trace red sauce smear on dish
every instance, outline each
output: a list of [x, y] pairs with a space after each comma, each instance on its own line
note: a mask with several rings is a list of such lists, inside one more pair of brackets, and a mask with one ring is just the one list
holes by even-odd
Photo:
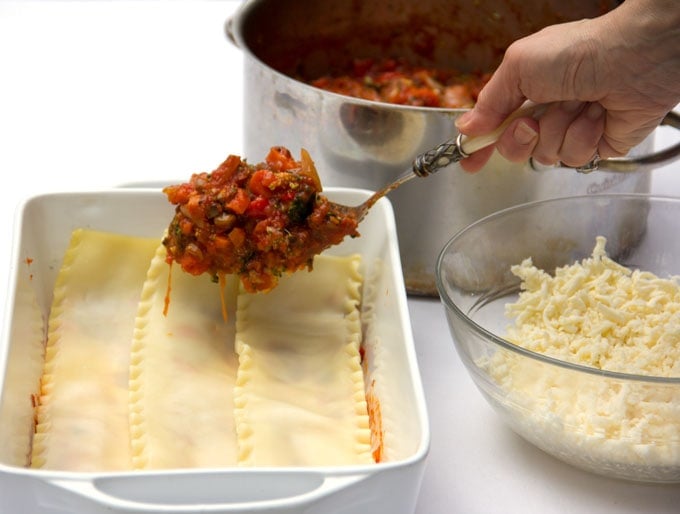
[[491, 77], [491, 73], [472, 73], [464, 74], [450, 70], [413, 66], [395, 59], [390, 58], [377, 61], [373, 59], [354, 59], [353, 68], [348, 74], [326, 75], [308, 82], [313, 86], [332, 92], [362, 99], [402, 105], [444, 108], [470, 108], [474, 105], [482, 88]]
[[371, 447], [373, 459], [377, 463], [381, 462], [384, 457], [384, 433], [381, 406], [380, 401], [375, 392], [375, 379], [370, 383], [370, 387], [366, 393], [366, 397], [369, 420], [369, 424], [371, 433]]
[[356, 237], [359, 220], [349, 212], [340, 209], [321, 194], [322, 187], [313, 162], [308, 153], [303, 150], [299, 161], [293, 158], [288, 149], [278, 146], [271, 149], [264, 162], [254, 165], [249, 164], [238, 156], [230, 155], [215, 171], [193, 174], [188, 182], [163, 188], [170, 202], [177, 206], [163, 243], [166, 247], [168, 264], [177, 262], [185, 272], [195, 275], [210, 273], [218, 283], [220, 274], [235, 274], [239, 276], [244, 287], [248, 292], [267, 291], [273, 289], [282, 275], [303, 269], [311, 270], [314, 256], [331, 246], [339, 243], [347, 236]]

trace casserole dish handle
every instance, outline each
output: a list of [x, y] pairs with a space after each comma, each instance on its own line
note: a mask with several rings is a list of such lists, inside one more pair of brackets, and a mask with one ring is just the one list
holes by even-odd
[[[332, 474], [310, 471], [269, 471], [246, 472], [228, 473], [169, 473], [139, 476], [104, 476], [88, 480], [63, 478], [48, 480], [53, 487], [60, 489], [61, 495], [45, 495], [42, 506], [51, 512], [50, 507], [60, 512], [65, 508], [83, 508], [83, 500], [90, 505], [95, 505], [108, 512], [161, 513], [219, 513], [266, 512], [289, 513], [305, 511], [320, 500], [357, 485], [368, 478], [371, 474]], [[56, 504], [48, 505], [47, 497], [53, 498]]]

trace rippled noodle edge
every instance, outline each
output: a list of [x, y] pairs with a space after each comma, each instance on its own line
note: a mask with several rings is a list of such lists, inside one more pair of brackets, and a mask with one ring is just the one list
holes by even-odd
[[351, 274], [348, 278], [348, 290], [349, 296], [345, 306], [348, 321], [352, 324], [351, 335], [346, 346], [346, 350], [349, 356], [348, 363], [352, 376], [354, 391], [354, 399], [357, 410], [357, 431], [356, 435], [357, 447], [357, 452], [362, 462], [370, 462], [374, 461], [372, 452], [370, 420], [368, 414], [368, 405], [366, 399], [365, 380], [360, 349], [362, 342], [361, 311], [362, 295], [362, 286], [364, 279], [360, 271], [361, 258], [357, 255], [352, 258]]
[[143, 365], [145, 357], [145, 346], [144, 342], [149, 320], [149, 314], [153, 305], [153, 296], [160, 286], [161, 277], [167, 277], [166, 251], [163, 244], [159, 244], [150, 264], [146, 279], [142, 288], [134, 329], [131, 346], [129, 387], [130, 403], [130, 435], [132, 462], [133, 469], [145, 469], [148, 464], [147, 445], [147, 421], [145, 415], [143, 397], [144, 393], [143, 380]]
[[59, 348], [61, 336], [61, 317], [65, 309], [64, 302], [66, 295], [66, 289], [73, 264], [78, 253], [78, 249], [82, 241], [83, 232], [80, 228], [73, 232], [53, 289], [53, 299], [48, 322], [47, 341], [45, 351], [45, 361], [42, 376], [40, 380], [40, 393], [39, 404], [37, 408], [37, 420], [33, 442], [31, 466], [35, 468], [41, 468], [45, 465], [44, 453], [47, 447], [47, 441], [49, 437], [50, 417], [44, 406], [49, 404], [54, 378], [54, 360]]
[[[238, 365], [234, 390], [234, 420], [238, 444], [237, 457], [237, 465], [242, 466], [253, 466], [252, 455], [254, 445], [252, 439], [253, 432], [248, 422], [247, 407], [248, 400], [247, 385], [250, 380], [253, 367], [252, 349], [250, 345], [241, 341], [236, 336], [236, 352], [238, 356]], [[238, 333], [249, 304], [248, 300], [240, 300], [236, 312], [236, 332]]]

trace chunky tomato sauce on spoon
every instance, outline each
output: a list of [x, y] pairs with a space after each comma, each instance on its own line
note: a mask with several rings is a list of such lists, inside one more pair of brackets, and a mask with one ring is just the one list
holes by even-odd
[[322, 187], [313, 162], [307, 152], [302, 150], [300, 161], [294, 159], [288, 149], [281, 147], [272, 147], [264, 162], [253, 165], [232, 154], [214, 172], [193, 174], [188, 183], [169, 186], [163, 190], [172, 204], [176, 205], [175, 213], [163, 242], [167, 250], [167, 259], [170, 264], [177, 262], [185, 272], [196, 275], [208, 273], [217, 279], [225, 274], [235, 274], [239, 276], [246, 290], [252, 292], [269, 290], [275, 287], [281, 275], [303, 269], [312, 269], [314, 256], [331, 246], [339, 243], [347, 236], [356, 237], [359, 220], [351, 211], [331, 202], [321, 193]]

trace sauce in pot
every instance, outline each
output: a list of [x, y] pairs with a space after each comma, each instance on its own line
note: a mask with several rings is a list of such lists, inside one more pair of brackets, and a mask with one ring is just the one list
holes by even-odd
[[332, 92], [363, 99], [403, 105], [445, 108], [471, 108], [475, 103], [479, 93], [490, 77], [491, 73], [463, 74], [430, 67], [416, 67], [394, 59], [385, 59], [378, 61], [371, 59], [354, 59], [351, 73], [334, 75], [325, 75], [308, 82], [313, 86]]

